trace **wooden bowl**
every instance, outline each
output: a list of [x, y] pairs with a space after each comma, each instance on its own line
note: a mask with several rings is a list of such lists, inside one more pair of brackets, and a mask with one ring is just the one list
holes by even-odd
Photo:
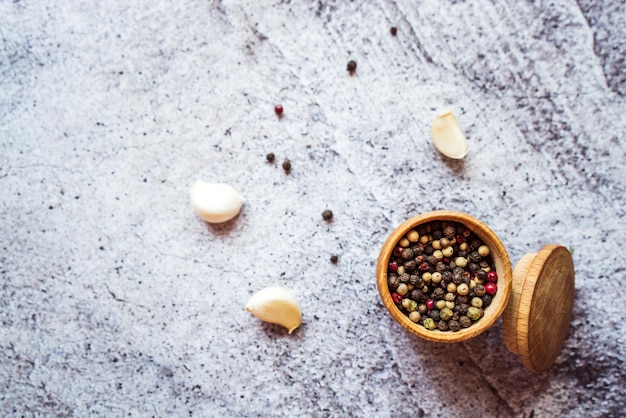
[[[383, 303], [393, 318], [403, 327], [410, 332], [427, 340], [447, 343], [464, 341], [479, 335], [492, 326], [500, 317], [507, 306], [511, 292], [512, 282], [512, 270], [509, 257], [503, 244], [494, 232], [482, 222], [465, 213], [453, 211], [433, 211], [416, 216], [407, 220], [392, 232], [384, 244], [378, 259], [377, 270], [377, 287]], [[467, 227], [490, 248], [490, 254], [498, 275], [497, 283], [498, 290], [491, 303], [484, 311], [484, 315], [480, 320], [468, 327], [455, 332], [450, 331], [428, 330], [421, 325], [413, 322], [395, 304], [390, 293], [387, 279], [388, 263], [394, 249], [407, 232], [420, 225], [432, 222], [433, 221], [451, 221], [459, 223]]]

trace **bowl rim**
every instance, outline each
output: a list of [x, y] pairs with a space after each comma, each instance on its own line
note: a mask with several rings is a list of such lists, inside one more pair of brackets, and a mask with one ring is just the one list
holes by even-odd
[[[497, 235], [483, 222], [463, 212], [447, 210], [439, 210], [422, 213], [408, 219], [392, 231], [383, 245], [377, 263], [376, 276], [378, 292], [385, 307], [394, 319], [404, 328], [413, 334], [430, 341], [441, 342], [460, 342], [476, 337], [488, 329], [500, 318], [508, 303], [512, 287], [512, 270], [510, 260], [505, 247]], [[492, 258], [498, 273], [498, 291], [490, 306], [486, 308], [484, 317], [474, 324], [457, 332], [433, 330], [431, 331], [418, 324], [412, 322], [394, 303], [389, 290], [387, 280], [387, 269], [389, 260], [394, 248], [401, 238], [410, 230], [418, 226], [433, 221], [452, 221], [462, 224], [467, 227], [489, 246]]]

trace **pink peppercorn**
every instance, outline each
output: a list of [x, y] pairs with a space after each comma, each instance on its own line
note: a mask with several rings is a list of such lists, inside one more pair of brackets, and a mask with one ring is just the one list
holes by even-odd
[[398, 266], [397, 262], [393, 261], [394, 262], [390, 262], [388, 266], [389, 270], [393, 272], [397, 272], [398, 268]]
[[488, 282], [493, 283], [497, 282], [498, 276], [496, 271], [491, 271], [487, 273], [486, 280]]
[[401, 303], [403, 298], [399, 294], [395, 293], [391, 293], [393, 294], [391, 295], [393, 300], [396, 304], [400, 304]]
[[283, 112], [283, 106], [281, 105], [276, 105], [274, 109], [276, 114], [279, 116], [282, 116]]
[[492, 282], [485, 284], [485, 289], [486, 293], [492, 296], [496, 294], [497, 292], [497, 285], [494, 283], [490, 283]]
[[432, 299], [427, 299], [425, 303], [429, 311], [433, 309], [434, 307], [434, 300]]

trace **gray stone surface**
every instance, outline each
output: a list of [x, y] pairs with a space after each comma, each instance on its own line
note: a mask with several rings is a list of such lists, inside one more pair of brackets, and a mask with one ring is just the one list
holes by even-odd
[[[137, 1], [98, 2], [61, 0], [53, 2], [0, 1], [0, 416], [516, 416], [624, 416], [626, 371], [625, 198], [626, 119], [624, 45], [626, 34], [624, 2], [488, 2], [336, 1], [304, 2]], [[551, 242], [573, 248], [577, 277], [573, 323], [562, 353], [550, 373], [529, 373], [503, 345], [500, 324], [470, 342], [454, 345], [431, 344], [403, 332], [379, 302], [374, 275], [376, 255], [389, 232], [409, 216], [435, 209], [463, 210], [483, 220], [499, 234], [513, 262]], [[208, 226], [195, 216], [188, 202], [188, 188], [197, 179], [232, 183], [247, 199], [240, 217], [224, 225]], [[304, 325], [290, 336], [279, 327], [261, 323], [242, 309], [252, 292], [275, 283], [296, 291], [303, 307]], [[468, 136], [471, 154], [460, 164], [444, 160], [430, 144], [430, 124], [440, 108], [452, 108]], [[286, 115], [279, 121], [272, 112], [275, 103], [283, 103]], [[354, 77], [345, 70], [349, 58], [359, 63]], [[327, 207], [336, 214], [329, 225], [320, 216]], [[293, 161], [289, 176], [279, 166], [284, 158]], [[277, 154], [276, 165], [264, 162], [268, 151]], [[341, 256], [337, 266], [328, 262], [332, 253]]]

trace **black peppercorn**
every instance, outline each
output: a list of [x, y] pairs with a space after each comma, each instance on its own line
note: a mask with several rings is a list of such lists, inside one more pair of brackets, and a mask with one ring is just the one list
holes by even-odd
[[274, 153], [269, 153], [266, 155], [266, 159], [269, 163], [273, 163], [275, 159], [275, 157]]
[[430, 313], [430, 317], [436, 322], [440, 320], [440, 311], [436, 309], [433, 309]]
[[357, 65], [356, 61], [352, 60], [350, 60], [347, 65], [347, 70], [351, 73], [352, 73], [356, 70], [357, 66]]
[[338, 256], [336, 255], [332, 255], [330, 259], [330, 261], [334, 264], [336, 264], [338, 261]]
[[470, 262], [469, 264], [468, 262], [467, 268], [469, 272], [475, 272], [479, 269], [479, 265], [478, 264], [474, 262]]
[[404, 263], [405, 270], [411, 272], [418, 266], [414, 260], [409, 260]]
[[458, 304], [467, 304], [468, 300], [467, 296], [463, 296], [460, 295], [456, 296], [455, 303]]
[[464, 315], [459, 318], [459, 320], [460, 326], [464, 328], [471, 326], [472, 322], [467, 316]]
[[390, 289], [395, 292], [399, 284], [399, 280], [398, 276], [389, 274], [387, 279]]
[[460, 304], [455, 307], [458, 308], [458, 312], [463, 315], [464, 314], [466, 313], [469, 307], [467, 304]]
[[411, 275], [409, 280], [410, 284], [412, 284], [415, 286], [417, 286], [421, 284], [422, 282], [422, 280], [420, 276], [418, 275]]
[[481, 280], [485, 280], [487, 275], [487, 272], [484, 270], [482, 269], [478, 269], [476, 273], [476, 277]]
[[423, 252], [425, 255], [430, 256], [433, 254], [434, 250], [434, 249], [431, 244], [424, 246]]
[[456, 232], [455, 227], [451, 225], [447, 225], [447, 226], [443, 228], [443, 233], [445, 237], [451, 240], [455, 238]]
[[458, 320], [454, 319], [448, 323], [448, 325], [449, 329], [454, 332], [456, 332], [460, 330], [461, 326]]
[[396, 36], [397, 32], [397, 28], [395, 27], [391, 27], [390, 32], [392, 36]]
[[409, 260], [413, 258], [414, 256], [412, 249], [408, 248], [404, 248], [402, 251], [402, 258], [406, 260]]
[[330, 210], [327, 209], [322, 212], [322, 218], [326, 221], [331, 221], [333, 217], [333, 212]]
[[291, 169], [291, 164], [289, 160], [285, 160], [282, 164], [282, 166], [283, 170], [287, 173], [289, 173]]
[[435, 267], [435, 270], [443, 275], [444, 272], [448, 270], [449, 270], [449, 268], [446, 264], [442, 262], [438, 262]]
[[482, 258], [478, 253], [477, 251], [474, 251], [469, 254], [469, 258], [472, 262], [477, 263], [479, 263], [482, 259]]
[[421, 254], [422, 254], [423, 248], [418, 245], [414, 245], [410, 247], [413, 251], [416, 257], [417, 256]]
[[421, 302], [422, 300], [423, 295], [419, 290], [415, 289], [409, 292], [409, 297], [413, 300], [418, 301], [416, 302]]
[[399, 275], [399, 281], [402, 283], [408, 284], [410, 281], [410, 275], [406, 273]]
[[446, 331], [450, 328], [448, 328], [448, 324], [446, 321], [442, 320], [441, 320], [437, 322], [437, 328], [441, 331]]
[[434, 289], [431, 295], [431, 299], [435, 300], [440, 299], [442, 299], [445, 295], [446, 292], [441, 288], [438, 288]]
[[485, 308], [487, 307], [491, 304], [492, 300], [492, 296], [488, 295], [485, 295], [480, 298], [483, 300], [483, 308]]
[[433, 256], [427, 256], [426, 258], [425, 256], [426, 263], [427, 261], [429, 265], [435, 267], [438, 262], [437, 258]]
[[483, 296], [486, 294], [486, 290], [484, 285], [480, 284], [478, 284], [473, 288], [473, 292], [474, 292], [476, 296], [482, 297]]

